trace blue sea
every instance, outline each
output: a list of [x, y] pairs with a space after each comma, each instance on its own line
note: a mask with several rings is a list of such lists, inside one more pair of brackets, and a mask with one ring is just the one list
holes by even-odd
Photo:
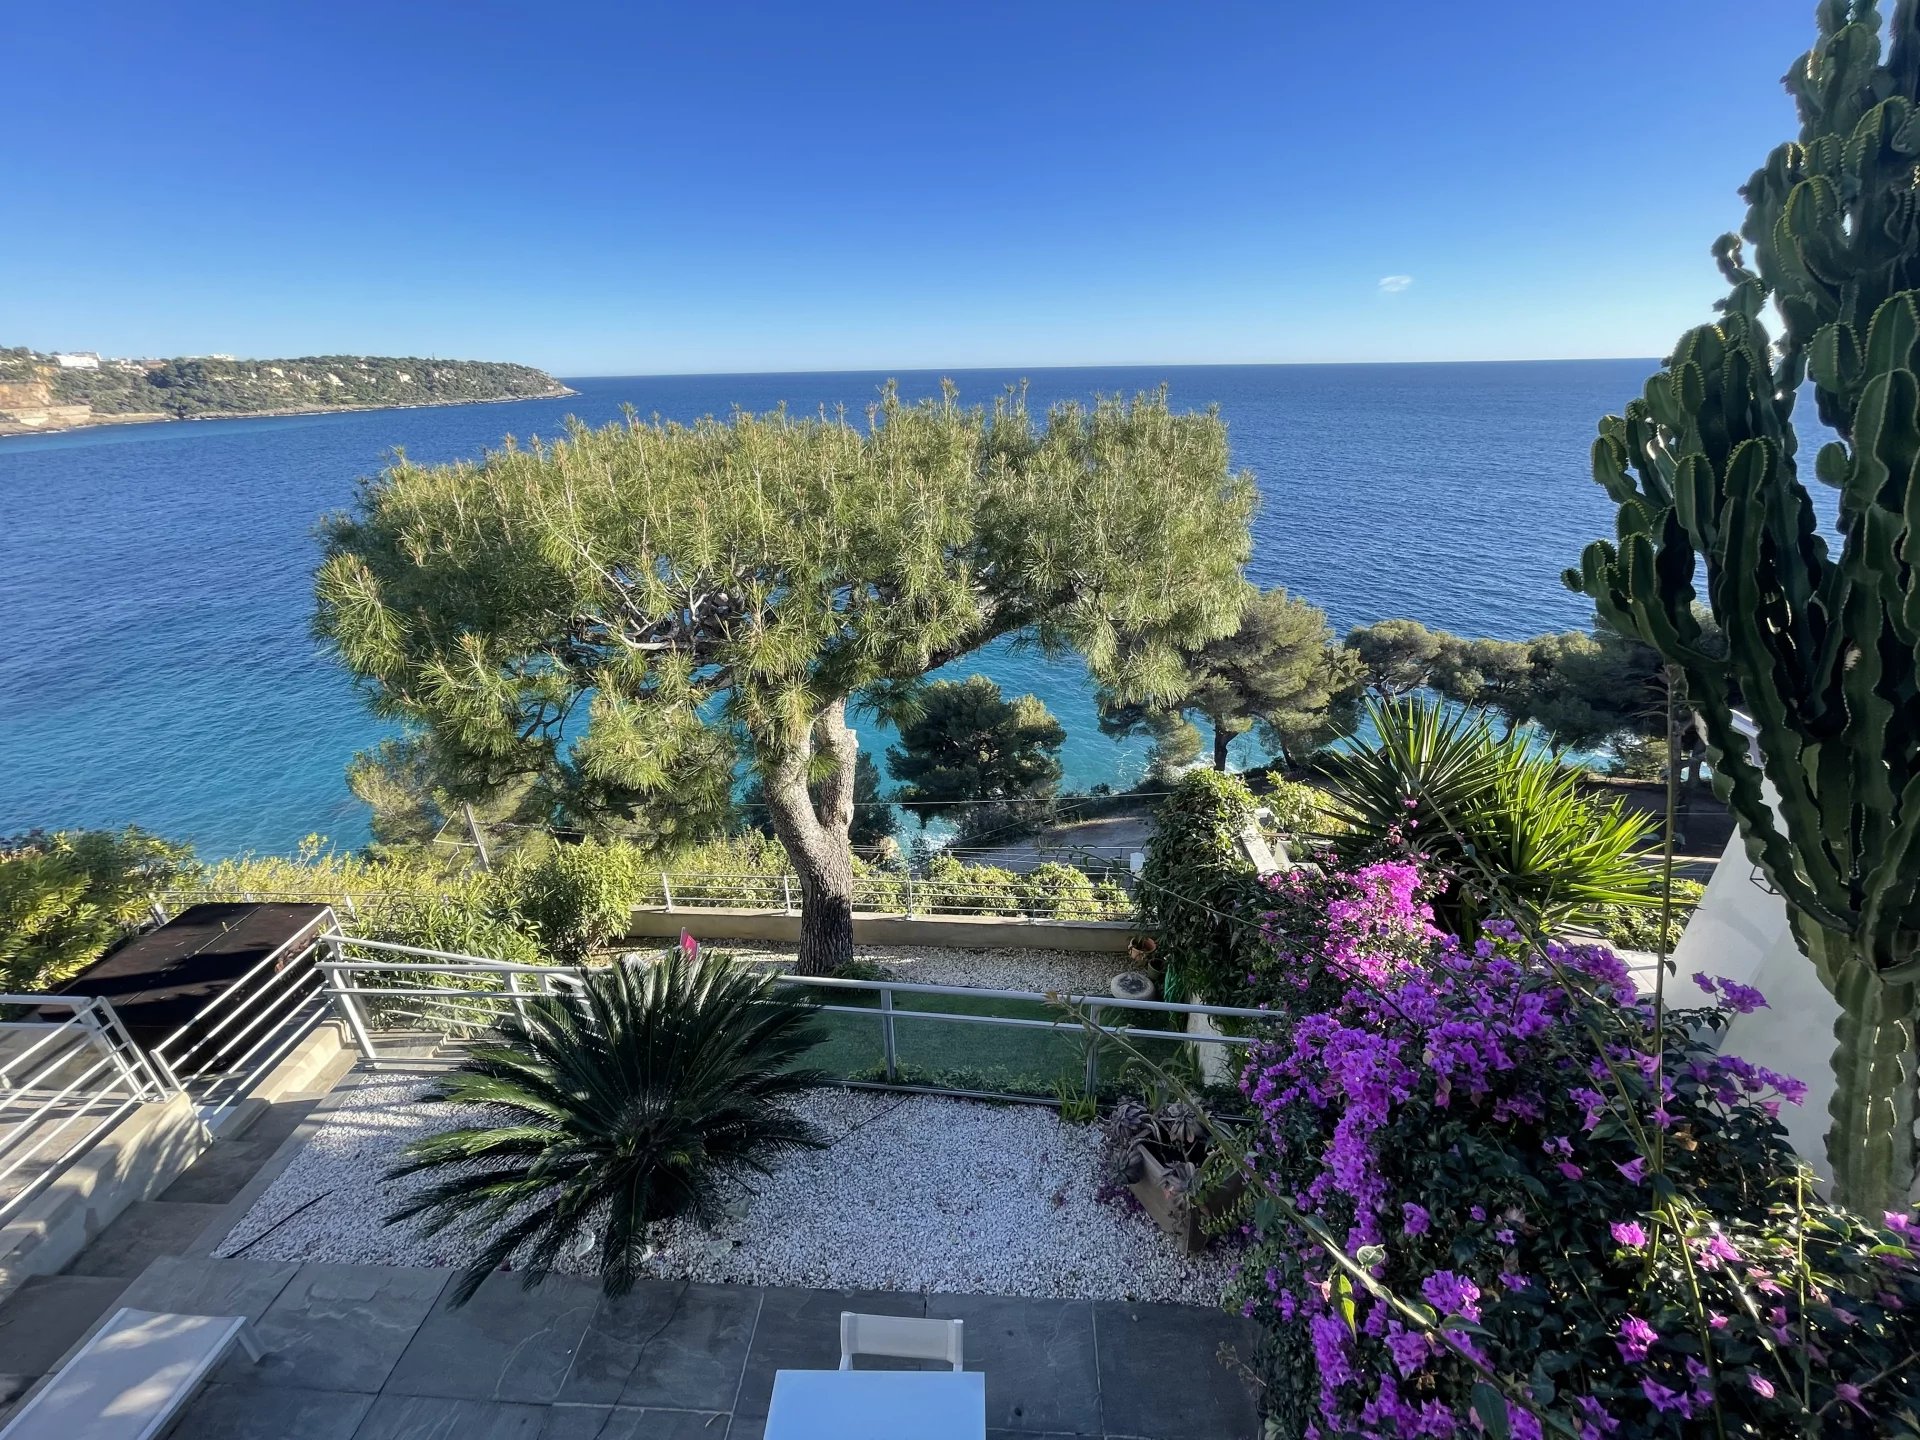
[[[316, 521], [351, 502], [357, 485], [401, 450], [422, 463], [477, 456], [506, 437], [554, 436], [570, 414], [595, 425], [617, 419], [625, 406], [680, 421], [735, 409], [866, 407], [889, 376], [879, 373], [574, 378], [575, 397], [528, 402], [281, 418], [164, 423], [0, 440], [0, 836], [32, 827], [139, 826], [194, 842], [204, 856], [290, 850], [311, 832], [348, 847], [366, 840], [366, 816], [343, 782], [348, 758], [388, 732], [309, 634]], [[1590, 539], [1611, 533], [1613, 511], [1586, 471], [1596, 421], [1640, 390], [1652, 360], [1398, 365], [1103, 368], [948, 372], [966, 399], [984, 402], [1023, 379], [1036, 410], [1054, 401], [1168, 385], [1179, 408], [1221, 407], [1237, 464], [1255, 474], [1262, 494], [1251, 577], [1313, 598], [1341, 628], [1401, 614], [1459, 632], [1512, 638], [1588, 623], [1591, 609], [1558, 580]], [[1043, 698], [1067, 726], [1066, 784], [1073, 789], [1137, 779], [1147, 747], [1100, 736], [1084, 670], [1002, 644], [952, 667]], [[908, 397], [936, 392], [941, 372], [896, 374]], [[882, 751], [890, 736], [868, 721], [862, 743]], [[1235, 761], [1259, 758], [1244, 738]]]

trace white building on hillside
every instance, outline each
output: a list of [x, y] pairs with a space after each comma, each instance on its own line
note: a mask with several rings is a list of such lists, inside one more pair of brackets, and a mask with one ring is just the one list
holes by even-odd
[[99, 354], [92, 352], [55, 353], [52, 358], [60, 368], [78, 370], [98, 370], [101, 364]]

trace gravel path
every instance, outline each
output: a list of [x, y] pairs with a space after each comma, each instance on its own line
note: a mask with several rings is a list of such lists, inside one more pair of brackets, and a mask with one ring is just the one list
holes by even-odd
[[[830, 1149], [788, 1156], [770, 1177], [752, 1176], [732, 1215], [712, 1233], [685, 1219], [661, 1228], [654, 1265], [657, 1275], [710, 1281], [873, 1289], [1218, 1303], [1232, 1260], [1221, 1252], [1187, 1261], [1142, 1213], [1097, 1201], [1100, 1141], [1095, 1130], [1065, 1124], [1046, 1108], [823, 1089], [802, 1098], [797, 1107], [833, 1142]], [[466, 1249], [453, 1237], [423, 1240], [409, 1227], [381, 1223], [412, 1183], [380, 1179], [408, 1139], [468, 1120], [448, 1107], [423, 1104], [419, 1080], [382, 1078], [352, 1091], [216, 1251], [264, 1259], [447, 1266], [465, 1263]]]
[[[855, 960], [883, 967], [892, 978], [919, 983], [1005, 989], [1105, 994], [1113, 976], [1132, 967], [1124, 953], [1082, 953], [1040, 949], [966, 949], [935, 947], [874, 947], [856, 947]], [[748, 960], [793, 962], [795, 950], [781, 947], [746, 947], [717, 941], [714, 948]]]

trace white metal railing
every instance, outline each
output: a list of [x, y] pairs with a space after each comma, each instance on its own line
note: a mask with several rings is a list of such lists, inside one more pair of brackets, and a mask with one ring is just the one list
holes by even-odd
[[[113, 1123], [140, 1104], [167, 1099], [178, 1091], [178, 1085], [133, 1042], [109, 1002], [98, 998], [0, 994], [0, 1008], [29, 1007], [26, 1018], [0, 1020], [0, 1036], [6, 1037], [9, 1051], [0, 1067], [0, 1221], [4, 1221], [40, 1191]], [[70, 1015], [49, 1020], [37, 1017], [48, 1008], [66, 1008]]]
[[[878, 872], [854, 877], [852, 907], [856, 914], [908, 917], [947, 916], [1001, 917], [1045, 921], [1129, 921], [1133, 915], [1132, 901], [1114, 896], [1052, 893], [1040, 888], [966, 877], [931, 878], [904, 872]], [[650, 879], [639, 903], [667, 910], [745, 909], [798, 915], [803, 894], [798, 876], [790, 873], [678, 874], [665, 870]], [[1093, 883], [1119, 885], [1130, 873], [1122, 866], [1088, 876]]]
[[[1197, 1046], [1246, 1047], [1256, 1037], [1170, 1027], [1102, 1021], [1115, 1013], [1185, 1022], [1189, 1017], [1256, 1022], [1273, 1018], [1263, 1010], [1020, 990], [784, 975], [781, 983], [825, 992], [818, 1008], [822, 1013], [863, 1017], [874, 1023], [880, 1044], [880, 1080], [843, 1083], [967, 1095], [987, 1093], [953, 1086], [903, 1081], [899, 1027], [952, 1023], [1088, 1037], [1082, 1081], [1090, 1094], [1100, 1084], [1101, 1040], [1180, 1042]], [[521, 964], [333, 934], [326, 941], [333, 953], [321, 962], [332, 1001], [363, 1055], [370, 1061], [413, 1060], [382, 1037], [425, 1029], [452, 1041], [475, 1038], [492, 1028], [509, 1008], [523, 1006], [530, 997], [561, 994], [578, 987], [588, 971], [579, 967]], [[926, 1005], [925, 1001], [1024, 1001], [1056, 1012], [1048, 1017], [975, 1013], [952, 1004]], [[837, 1003], [835, 996], [876, 996], [877, 1005]], [[901, 995], [921, 1002], [906, 1009], [895, 1003]]]
[[328, 936], [339, 931], [334, 912], [329, 907], [224, 988], [186, 1024], [152, 1048], [153, 1058], [188, 1091], [203, 1111], [216, 1111], [240, 1099], [331, 1013], [319, 960]]

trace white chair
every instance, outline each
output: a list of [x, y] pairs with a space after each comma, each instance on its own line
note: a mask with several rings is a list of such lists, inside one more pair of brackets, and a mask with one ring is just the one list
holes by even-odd
[[236, 1344], [256, 1363], [264, 1354], [246, 1318], [165, 1314], [122, 1307], [0, 1431], [0, 1440], [151, 1440], [161, 1434], [228, 1350]]
[[963, 1320], [928, 1319], [841, 1312], [841, 1371], [850, 1370], [856, 1353], [900, 1358], [945, 1361], [957, 1372], [963, 1369]]

